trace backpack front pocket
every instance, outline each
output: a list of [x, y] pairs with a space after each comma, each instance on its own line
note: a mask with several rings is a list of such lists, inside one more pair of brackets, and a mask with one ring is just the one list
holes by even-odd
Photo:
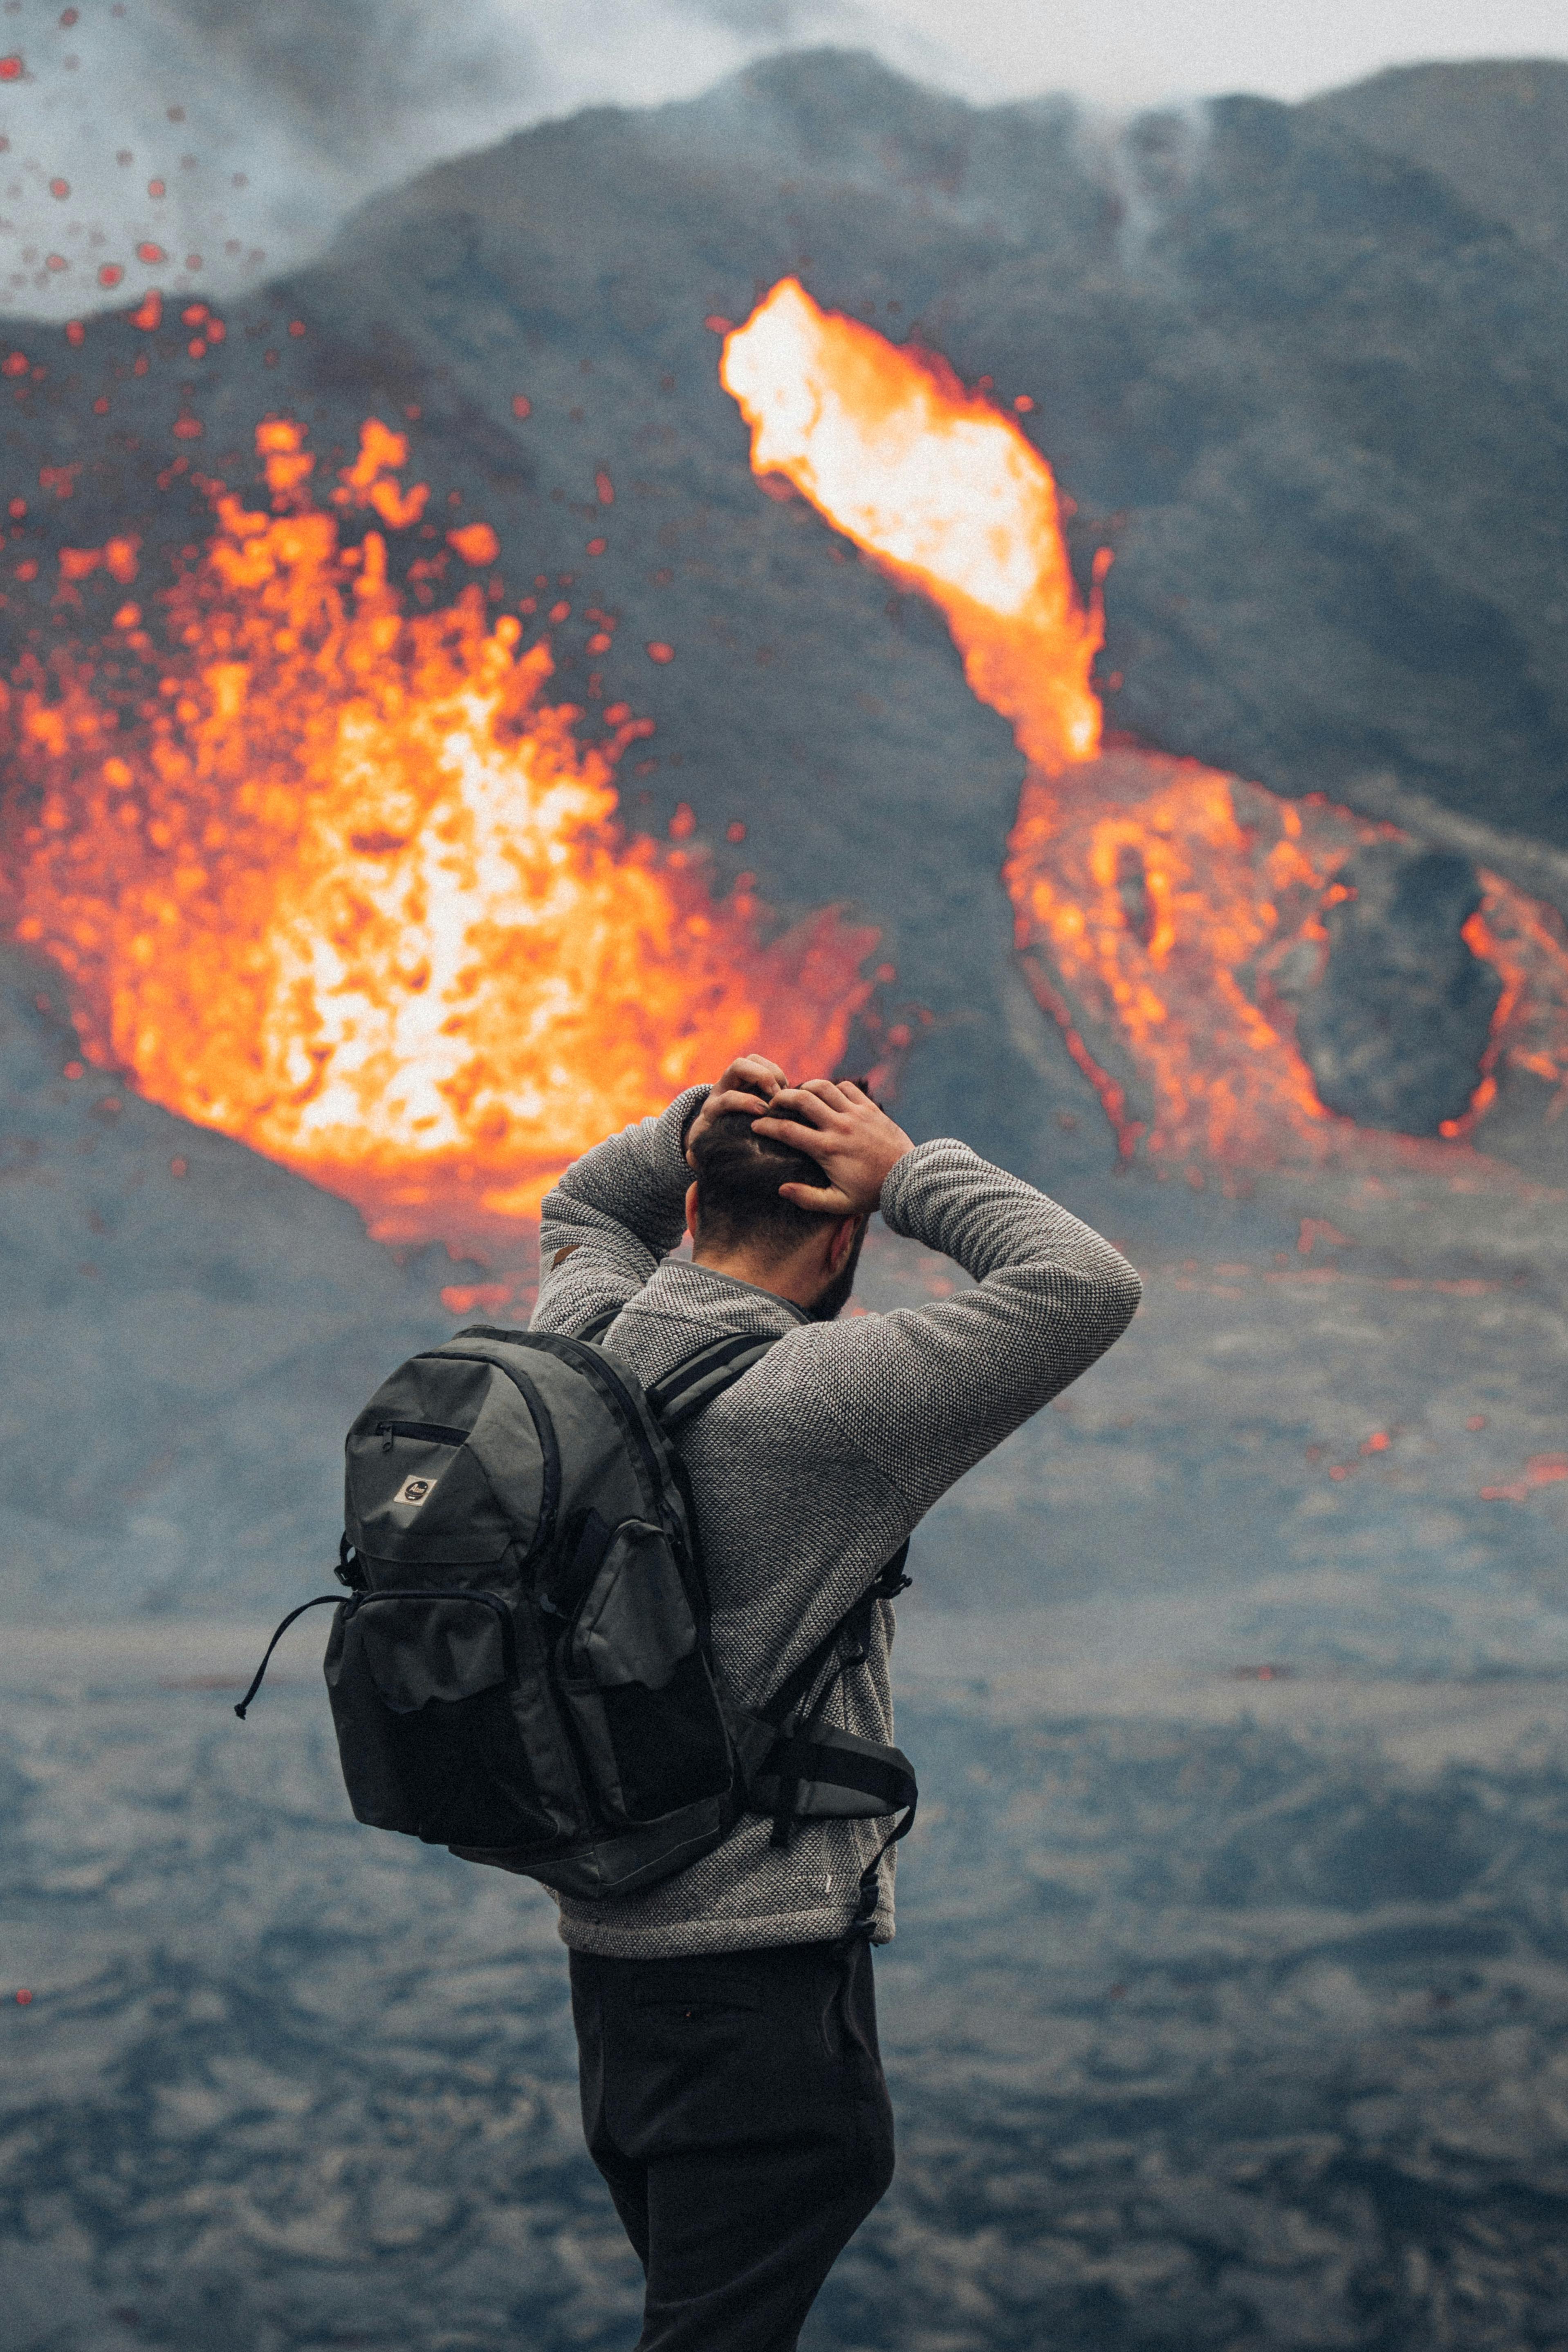
[[697, 1643], [697, 1626], [666, 1532], [648, 1524], [627, 1520], [615, 1528], [574, 1618], [568, 1639], [565, 1664], [568, 1677], [607, 1689], [635, 1683], [653, 1692], [663, 1688]]
[[434, 1701], [450, 1703], [469, 1698], [515, 1679], [515, 1634], [505, 1604], [498, 1595], [464, 1590], [405, 1591], [394, 1590], [370, 1595], [352, 1612], [373, 1682], [384, 1704], [397, 1714], [409, 1714]]
[[646, 1821], [729, 1788], [731, 1769], [728, 1743], [684, 1581], [663, 1528], [628, 1520], [614, 1529], [559, 1649], [560, 1683], [592, 1785], [615, 1823]]

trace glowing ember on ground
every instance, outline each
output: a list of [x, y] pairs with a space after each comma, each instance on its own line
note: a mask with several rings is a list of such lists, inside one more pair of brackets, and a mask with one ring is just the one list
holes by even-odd
[[[387, 582], [383, 532], [343, 544], [340, 520], [362, 510], [392, 530], [416, 522], [426, 498], [397, 483], [405, 442], [374, 421], [326, 506], [315, 500], [302, 428], [279, 418], [258, 429], [274, 512], [253, 512], [213, 484], [217, 535], [175, 583], [158, 649], [132, 595], [114, 613], [114, 647], [18, 671], [5, 716], [17, 935], [47, 950], [68, 974], [89, 1053], [167, 1108], [238, 1138], [355, 1201], [381, 1237], [490, 1245], [513, 1234], [567, 1159], [756, 1042], [800, 1071], [833, 1066], [868, 986], [858, 973], [877, 936], [825, 914], [765, 947], [753, 898], [716, 899], [690, 852], [624, 838], [616, 823], [615, 761], [646, 727], [623, 704], [605, 712], [603, 742], [580, 740], [581, 712], [544, 702], [552, 658], [470, 586], [449, 611], [408, 615]], [[103, 570], [124, 595], [137, 571], [134, 544], [116, 541], [63, 565], [71, 582]], [[479, 523], [450, 535], [466, 562], [491, 561], [494, 535]], [[140, 686], [110, 694], [98, 669], [136, 656]]]
[[[1315, 798], [1300, 806], [1196, 763], [1123, 750], [1105, 754], [1090, 670], [1103, 636], [1099, 604], [1081, 598], [1070, 570], [1052, 472], [1020, 429], [928, 352], [895, 346], [861, 322], [821, 311], [795, 279], [783, 279], [725, 343], [721, 374], [752, 429], [752, 465], [761, 478], [781, 474], [895, 578], [929, 594], [947, 616], [975, 695], [1008, 718], [1030, 764], [1004, 872], [1029, 982], [1098, 1092], [1121, 1150], [1183, 1159], [1201, 1183], [1200, 1159], [1261, 1163], [1337, 1153], [1362, 1132], [1323, 1108], [1295, 1039], [1293, 1013], [1279, 985], [1287, 958], [1318, 963], [1328, 945], [1321, 913], [1337, 870], [1361, 844], [1400, 836]], [[1507, 1058], [1568, 1092], [1568, 952], [1557, 918], [1493, 875], [1482, 874], [1483, 905], [1463, 933], [1473, 952], [1496, 964], [1504, 982], [1471, 1109], [1441, 1130], [1451, 1141], [1468, 1134], [1495, 1097], [1497, 1066]]]

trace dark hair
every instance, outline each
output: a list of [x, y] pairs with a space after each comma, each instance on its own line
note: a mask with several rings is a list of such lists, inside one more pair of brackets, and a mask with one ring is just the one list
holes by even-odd
[[751, 1114], [732, 1112], [718, 1116], [695, 1139], [691, 1155], [698, 1190], [697, 1216], [701, 1240], [725, 1249], [745, 1242], [760, 1243], [772, 1254], [784, 1256], [822, 1226], [823, 1218], [780, 1196], [779, 1185], [791, 1181], [827, 1190], [831, 1181], [818, 1161], [774, 1139], [755, 1134]]

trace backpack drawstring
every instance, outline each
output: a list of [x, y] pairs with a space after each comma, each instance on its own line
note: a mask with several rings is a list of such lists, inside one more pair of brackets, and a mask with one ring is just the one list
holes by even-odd
[[315, 1596], [289, 1613], [276, 1629], [244, 1699], [236, 1705], [234, 1711], [242, 1721], [246, 1719], [247, 1710], [260, 1687], [272, 1654], [283, 1634], [299, 1617], [315, 1606], [330, 1604], [342, 1607], [347, 1612], [353, 1612], [360, 1596], [356, 1593], [346, 1600], [340, 1594]]

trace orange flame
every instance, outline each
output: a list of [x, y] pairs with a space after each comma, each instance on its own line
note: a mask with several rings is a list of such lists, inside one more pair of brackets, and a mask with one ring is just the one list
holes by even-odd
[[1073, 579], [1061, 533], [1057, 488], [1049, 467], [1017, 426], [964, 387], [942, 360], [895, 345], [858, 321], [822, 311], [795, 278], [784, 278], [724, 344], [720, 375], [752, 428], [752, 466], [758, 474], [783, 473], [846, 534], [899, 580], [932, 598], [946, 614], [973, 693], [1013, 721], [1021, 748], [1047, 773], [1093, 756], [1100, 743], [1101, 710], [1089, 678], [1104, 634], [1098, 595], [1086, 611]]
[[[1026, 974], [1101, 1101], [1125, 1158], [1138, 1149], [1194, 1160], [1264, 1161], [1338, 1152], [1357, 1131], [1322, 1108], [1295, 1038], [1286, 966], [1320, 963], [1327, 937], [1320, 916], [1336, 871], [1360, 842], [1396, 835], [1313, 798], [1301, 807], [1194, 762], [1101, 747], [1101, 716], [1089, 675], [1104, 633], [1098, 593], [1086, 607], [1072, 581], [1052, 472], [1020, 430], [928, 352], [896, 347], [863, 323], [822, 311], [794, 278], [784, 278], [726, 340], [721, 375], [752, 428], [752, 467], [762, 478], [781, 474], [894, 577], [922, 589], [946, 614], [974, 694], [1010, 719], [1029, 766], [1004, 870]], [[1467, 1135], [1496, 1094], [1496, 1067], [1509, 1059], [1568, 1090], [1568, 944], [1552, 912], [1487, 874], [1484, 903], [1465, 938], [1505, 979], [1472, 1108], [1443, 1133]]]
[[[45, 949], [68, 974], [89, 1052], [168, 1108], [238, 1138], [356, 1202], [383, 1239], [502, 1243], [572, 1156], [755, 1043], [799, 1070], [831, 1067], [869, 986], [857, 975], [877, 936], [825, 914], [764, 946], [760, 906], [745, 891], [717, 900], [692, 853], [625, 839], [615, 823], [614, 765], [626, 743], [651, 730], [621, 705], [605, 711], [603, 742], [580, 741], [581, 710], [543, 702], [552, 658], [470, 585], [449, 610], [409, 616], [388, 582], [383, 533], [342, 545], [338, 517], [313, 502], [302, 428], [277, 418], [258, 430], [275, 512], [253, 512], [214, 483], [217, 535], [166, 595], [168, 656], [160, 659], [134, 602], [119, 608], [107, 658], [25, 664], [6, 701], [17, 935]], [[391, 480], [406, 445], [374, 419], [331, 499], [398, 528], [417, 520], [426, 498]], [[132, 653], [143, 664], [142, 701], [114, 699], [107, 681]], [[451, 535], [466, 562], [489, 562], [494, 535], [479, 524]], [[128, 577], [123, 541], [101, 558], [117, 582]]]

